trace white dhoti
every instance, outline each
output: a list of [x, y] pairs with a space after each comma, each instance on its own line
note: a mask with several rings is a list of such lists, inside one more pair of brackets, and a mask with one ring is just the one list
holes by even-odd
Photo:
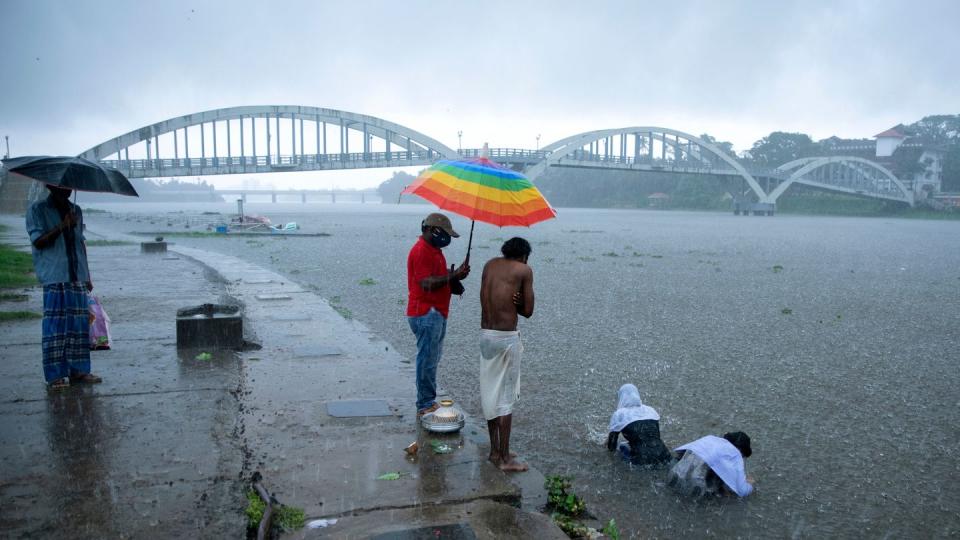
[[523, 349], [518, 331], [503, 331], [482, 329], [480, 343], [481, 357], [479, 370], [481, 403], [484, 416], [488, 421], [498, 417], [512, 414], [513, 406], [519, 396], [519, 385], [520, 365]]

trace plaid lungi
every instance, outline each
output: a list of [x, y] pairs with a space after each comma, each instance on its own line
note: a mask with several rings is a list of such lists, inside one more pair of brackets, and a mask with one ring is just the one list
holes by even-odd
[[61, 378], [85, 374], [91, 372], [90, 357], [88, 301], [84, 285], [80, 283], [57, 283], [43, 285], [44, 310], [42, 324], [42, 343], [43, 365], [45, 379], [49, 383]]

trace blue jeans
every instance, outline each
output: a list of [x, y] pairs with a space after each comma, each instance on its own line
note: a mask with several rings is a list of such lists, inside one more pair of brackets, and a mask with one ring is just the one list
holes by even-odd
[[446, 329], [446, 318], [432, 307], [425, 315], [417, 317], [407, 317], [412, 331], [416, 337], [418, 351], [416, 361], [417, 406], [418, 411], [431, 406], [435, 403], [436, 393], [436, 371], [442, 352], [442, 347]]

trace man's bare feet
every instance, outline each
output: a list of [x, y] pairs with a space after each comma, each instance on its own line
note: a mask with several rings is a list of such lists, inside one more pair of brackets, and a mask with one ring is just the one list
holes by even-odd
[[[499, 454], [490, 453], [488, 457], [489, 461], [490, 461], [496, 465], [500, 465], [500, 458]], [[511, 451], [509, 454], [511, 460], [517, 459], [517, 454]]]
[[500, 470], [506, 472], [523, 472], [528, 470], [529, 466], [525, 463], [519, 462], [512, 457], [506, 461], [499, 464]]

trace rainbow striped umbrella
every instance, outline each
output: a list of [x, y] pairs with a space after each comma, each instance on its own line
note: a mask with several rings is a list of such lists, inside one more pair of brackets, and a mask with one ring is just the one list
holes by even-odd
[[[487, 158], [485, 145], [484, 157], [466, 160], [440, 160], [420, 174], [414, 182], [403, 190], [402, 194], [415, 194], [443, 209], [475, 221], [479, 221], [498, 226], [527, 226], [556, 217], [556, 212], [539, 191], [524, 175], [491, 161]], [[468, 245], [467, 259], [472, 241], [473, 224], [471, 224], [471, 239]]]

